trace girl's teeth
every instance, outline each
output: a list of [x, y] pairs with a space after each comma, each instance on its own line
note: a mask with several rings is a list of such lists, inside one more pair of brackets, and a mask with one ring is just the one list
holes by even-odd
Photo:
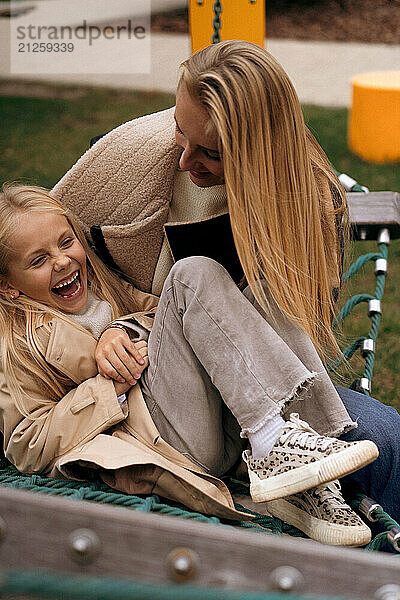
[[62, 294], [58, 294], [60, 298], [68, 299], [68, 300], [72, 298], [77, 295], [80, 292], [81, 286], [82, 285], [79, 279], [77, 282], [77, 289], [73, 293], [63, 296]]
[[54, 286], [57, 289], [61, 288], [72, 283], [77, 277], [78, 276], [78, 272], [76, 272], [74, 276], [69, 280], [58, 285]]
[[[82, 287], [82, 283], [79, 278], [79, 270], [70, 279], [61, 284], [54, 286], [53, 291], [61, 298], [68, 300], [72, 299], [80, 293]], [[75, 289], [71, 294], [70, 289]]]

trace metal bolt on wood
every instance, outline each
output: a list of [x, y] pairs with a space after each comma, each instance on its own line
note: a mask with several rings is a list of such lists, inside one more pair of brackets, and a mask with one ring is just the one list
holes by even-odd
[[400, 586], [395, 584], [387, 584], [378, 589], [375, 595], [375, 600], [400, 600]]
[[86, 529], [79, 529], [72, 532], [69, 537], [69, 547], [72, 558], [77, 562], [84, 563], [92, 561], [99, 550], [100, 544], [99, 538], [92, 530]]
[[288, 566], [283, 566], [277, 568], [273, 570], [270, 576], [270, 581], [273, 589], [286, 592], [293, 591], [297, 591], [303, 586], [304, 580], [303, 576], [296, 568]]
[[177, 582], [182, 582], [192, 580], [197, 574], [199, 559], [198, 555], [190, 549], [182, 547], [172, 550], [168, 556], [168, 566], [172, 579]]

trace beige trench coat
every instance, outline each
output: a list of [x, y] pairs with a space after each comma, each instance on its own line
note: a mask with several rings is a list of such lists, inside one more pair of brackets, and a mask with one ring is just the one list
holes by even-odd
[[[25, 403], [34, 419], [21, 415], [10, 395], [4, 374], [0, 370], [0, 426], [4, 436], [4, 455], [21, 471], [27, 473], [40, 473], [54, 478], [91, 479], [97, 470], [102, 479], [113, 488], [129, 493], [154, 493], [182, 503], [192, 509], [230, 519], [247, 519], [248, 515], [235, 510], [231, 495], [223, 482], [207, 474], [169, 445], [161, 438], [149, 414], [138, 384], [129, 391], [127, 402], [122, 404], [118, 402], [113, 383], [98, 375], [94, 354], [97, 341], [91, 334], [55, 317], [49, 324], [40, 326], [38, 332], [43, 354], [49, 364], [71, 379], [71, 390], [60, 400], [49, 405], [44, 400], [37, 382], [28, 372], [20, 372], [20, 380], [26, 394]], [[154, 314], [155, 297], [135, 290], [139, 304], [145, 311], [132, 315], [140, 324], [150, 330]]]

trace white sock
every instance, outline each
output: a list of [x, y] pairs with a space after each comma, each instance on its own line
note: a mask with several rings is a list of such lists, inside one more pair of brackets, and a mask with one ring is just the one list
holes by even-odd
[[248, 437], [251, 447], [253, 458], [258, 459], [267, 457], [279, 437], [285, 422], [280, 415], [270, 419], [270, 420], [254, 433], [248, 433]]

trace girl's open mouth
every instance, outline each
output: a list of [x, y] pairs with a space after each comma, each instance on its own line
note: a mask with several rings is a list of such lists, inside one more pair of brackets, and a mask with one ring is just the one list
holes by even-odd
[[79, 270], [74, 273], [68, 278], [62, 282], [58, 284], [51, 289], [52, 293], [61, 298], [65, 300], [73, 300], [80, 296], [83, 291], [83, 287], [80, 276], [80, 272]]

